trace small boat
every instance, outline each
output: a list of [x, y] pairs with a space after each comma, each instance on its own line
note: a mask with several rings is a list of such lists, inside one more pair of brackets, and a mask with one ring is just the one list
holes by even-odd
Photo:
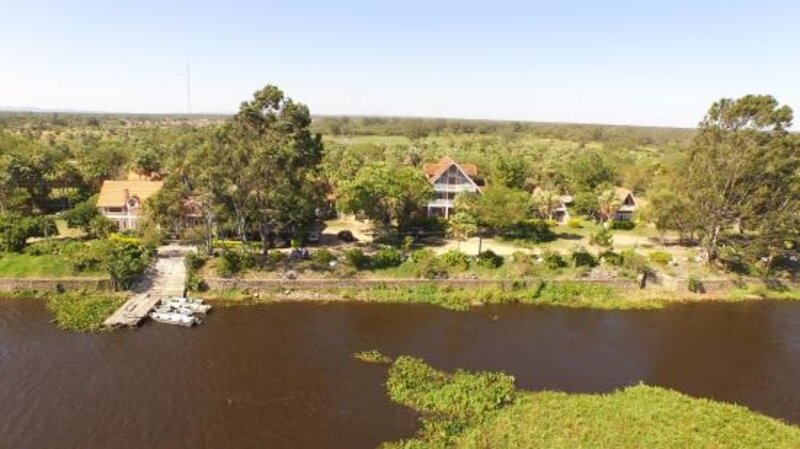
[[182, 310], [188, 310], [193, 313], [202, 314], [207, 314], [211, 310], [211, 306], [203, 303], [199, 300], [193, 300], [185, 298], [171, 298], [164, 301], [163, 303], [167, 306]]
[[200, 323], [199, 319], [193, 316], [179, 313], [161, 312], [151, 312], [149, 315], [151, 319], [158, 322], [168, 324], [174, 324], [189, 327], [195, 326]]

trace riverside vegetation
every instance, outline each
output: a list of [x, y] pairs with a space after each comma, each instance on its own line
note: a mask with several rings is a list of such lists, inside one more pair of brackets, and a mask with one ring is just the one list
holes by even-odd
[[514, 387], [514, 377], [503, 373], [457, 371], [450, 373], [439, 371], [417, 358], [401, 356], [392, 362], [376, 351], [369, 351], [371, 361], [378, 359], [390, 364], [386, 386], [389, 398], [420, 413], [422, 427], [415, 437], [406, 440], [384, 443], [383, 448], [475, 447], [526, 447], [549, 448], [578, 447], [637, 447], [660, 448], [691, 447], [760, 448], [794, 448], [800, 446], [800, 429], [751, 411], [744, 407], [703, 399], [696, 399], [671, 390], [639, 384], [606, 394], [574, 394], [550, 391], [525, 391]]
[[[338, 268], [331, 270], [332, 254], [316, 250], [307, 265], [322, 276], [356, 278], [376, 275], [430, 279], [458, 276], [522, 281], [512, 289], [476, 291], [478, 299], [447, 289], [369, 290], [375, 301], [394, 295], [402, 300], [428, 302], [463, 310], [468, 302], [516, 302], [605, 307], [653, 307], [653, 301], [626, 305], [607, 289], [539, 281], [581, 279], [600, 269], [613, 278], [633, 279], [656, 267], [668, 276], [695, 275], [689, 285], [701, 292], [704, 273], [793, 281], [800, 264], [797, 248], [800, 195], [796, 174], [800, 165], [800, 139], [789, 131], [794, 112], [767, 94], [715, 101], [695, 130], [454, 120], [326, 117], [314, 118], [306, 106], [289, 98], [277, 86], [267, 85], [253, 94], [232, 117], [178, 117], [0, 114], [0, 275], [24, 276], [108, 275], [117, 289], [127, 289], [149, 261], [150, 250], [169, 236], [200, 247], [209, 258], [208, 268], [223, 276], [268, 272], [287, 256], [275, 247], [291, 242], [301, 246], [324, 219], [343, 212], [369, 224], [375, 249], [348, 248], [335, 256]], [[164, 181], [164, 187], [145, 203], [141, 226], [129, 235], [114, 235], [114, 225], [96, 210], [97, 195], [103, 180], [124, 178], [130, 173]], [[421, 166], [444, 156], [475, 165], [486, 182], [481, 195], [458, 195], [456, 212], [448, 222], [425, 216], [425, 206], [434, 194]], [[521, 250], [510, 259], [488, 251], [468, 257], [454, 250], [438, 256], [427, 249], [441, 243], [493, 238]], [[613, 222], [614, 186], [628, 187], [644, 202], [634, 224]], [[613, 250], [615, 236], [652, 233], [664, 244], [658, 251]], [[553, 199], [566, 192], [573, 196], [568, 224], [556, 230], [549, 218]], [[674, 247], [703, 253], [680, 254], [688, 262], [677, 271], [668, 261], [676, 261]], [[203, 267], [190, 278], [190, 286], [202, 289]], [[68, 236], [59, 221], [69, 226], [71, 243], [51, 243]], [[562, 247], [578, 239], [593, 249]], [[365, 293], [342, 291], [343, 296], [358, 297]], [[792, 297], [795, 292], [780, 290], [779, 296]], [[79, 260], [99, 252], [93, 260]]]

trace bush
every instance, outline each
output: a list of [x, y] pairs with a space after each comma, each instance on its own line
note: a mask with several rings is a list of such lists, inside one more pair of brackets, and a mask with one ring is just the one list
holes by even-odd
[[503, 256], [499, 256], [489, 249], [479, 254], [475, 258], [478, 266], [485, 268], [500, 268], [503, 264]]
[[594, 267], [597, 263], [596, 258], [583, 247], [578, 247], [571, 252], [570, 258], [574, 267]]
[[621, 255], [610, 250], [607, 250], [600, 254], [599, 258], [613, 266], [621, 266], [623, 262], [622, 256]]
[[415, 273], [417, 277], [428, 279], [434, 279], [447, 278], [449, 273], [447, 267], [441, 259], [437, 257], [434, 252], [428, 249], [416, 251], [411, 255], [410, 259], [415, 266]]
[[567, 265], [560, 253], [553, 250], [547, 249], [543, 251], [541, 256], [543, 264], [549, 269], [553, 270], [565, 267]]
[[574, 218], [570, 218], [567, 222], [567, 226], [571, 228], [578, 229], [583, 228], [583, 222], [580, 218], [576, 217]]
[[14, 214], [4, 213], [0, 215], [0, 251], [11, 252], [21, 252], [26, 246], [28, 239], [34, 237], [42, 237], [56, 235], [58, 231], [52, 218], [39, 216], [25, 217]]
[[326, 248], [322, 248], [312, 252], [311, 256], [311, 260], [315, 265], [327, 267], [330, 263], [336, 259], [334, 255]]
[[653, 251], [648, 255], [648, 259], [652, 262], [659, 265], [665, 266], [670, 264], [673, 259], [672, 255], [668, 252], [664, 251]]
[[631, 270], [638, 274], [653, 272], [649, 266], [646, 258], [632, 249], [628, 249], [621, 252], [620, 254], [622, 261], [622, 266], [627, 269]]
[[690, 276], [688, 280], [688, 290], [693, 293], [705, 293], [705, 290], [701, 280], [694, 276]]
[[147, 249], [140, 245], [132, 243], [111, 243], [109, 254], [105, 261], [105, 266], [110, 276], [115, 289], [129, 289], [140, 275], [146, 270], [149, 265], [151, 258], [151, 254]]
[[409, 260], [413, 263], [420, 263], [421, 261], [436, 257], [435, 253], [430, 249], [421, 249], [412, 252], [409, 257]]
[[449, 250], [440, 256], [442, 263], [449, 267], [458, 269], [463, 271], [469, 269], [469, 257], [465, 254], [457, 250]]
[[201, 245], [205, 244], [206, 231], [204, 225], [199, 225], [197, 226], [184, 228], [181, 232], [179, 239], [183, 243], [193, 245]]
[[192, 272], [198, 270], [203, 267], [206, 262], [206, 259], [199, 255], [195, 252], [189, 252], [184, 259], [184, 263], [188, 271]]
[[606, 228], [602, 227], [598, 232], [591, 235], [589, 241], [591, 245], [600, 246], [598, 247], [609, 249], [613, 246], [613, 236], [611, 232]]
[[288, 258], [287, 254], [281, 251], [277, 250], [271, 250], [267, 255], [267, 263], [272, 264], [270, 265], [275, 265], [279, 264], [283, 262]]
[[526, 220], [512, 226], [505, 231], [505, 236], [512, 238], [529, 240], [535, 242], [542, 242], [552, 240], [555, 236], [546, 220]]
[[102, 270], [109, 255], [109, 243], [105, 241], [93, 241], [85, 244], [81, 244], [73, 245], [66, 245], [63, 249], [66, 254], [70, 255], [73, 270], [78, 273], [87, 272], [94, 272]]
[[[255, 265], [255, 259], [249, 252], [232, 249], [227, 249], [222, 253], [218, 267], [218, 272], [221, 276], [226, 277], [236, 275], [244, 270], [253, 268]], [[278, 251], [274, 251], [269, 254], [277, 253], [281, 253]]]
[[612, 220], [610, 223], [610, 228], [616, 230], [631, 230], [635, 228], [636, 224], [633, 220]]
[[53, 255], [57, 255], [61, 254], [65, 245], [65, 241], [53, 240], [44, 240], [29, 244], [24, 250], [24, 253], [32, 256]]
[[208, 290], [208, 286], [203, 279], [198, 276], [197, 274], [192, 272], [187, 277], [186, 281], [185, 286], [187, 290], [192, 291], [200, 292]]
[[356, 248], [350, 249], [344, 252], [345, 264], [353, 268], [361, 270], [369, 268], [370, 264], [370, 259], [361, 249]]
[[382, 269], [396, 267], [403, 263], [405, 256], [398, 250], [392, 247], [384, 247], [379, 250], [372, 259], [372, 266], [377, 269]]
[[517, 251], [512, 254], [510, 259], [511, 263], [511, 274], [517, 277], [521, 277], [530, 276], [536, 273], [536, 269], [534, 257], [531, 254], [519, 251]]

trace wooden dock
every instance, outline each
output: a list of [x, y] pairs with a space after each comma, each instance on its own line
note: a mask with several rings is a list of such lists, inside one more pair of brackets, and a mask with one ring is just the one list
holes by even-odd
[[160, 248], [158, 257], [155, 264], [143, 277], [133, 289], [133, 295], [118, 309], [104, 321], [104, 326], [111, 328], [136, 327], [146, 318], [148, 314], [158, 303], [161, 299], [170, 297], [183, 296], [187, 274], [184, 262], [184, 255], [191, 248], [170, 246]]

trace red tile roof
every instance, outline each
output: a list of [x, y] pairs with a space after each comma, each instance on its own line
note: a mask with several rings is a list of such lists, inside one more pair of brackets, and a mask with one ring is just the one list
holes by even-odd
[[434, 164], [423, 164], [423, 170], [430, 181], [437, 178], [452, 165], [456, 164], [463, 170], [465, 174], [471, 178], [476, 177], [478, 172], [476, 164], [458, 164], [453, 158], [445, 157]]

